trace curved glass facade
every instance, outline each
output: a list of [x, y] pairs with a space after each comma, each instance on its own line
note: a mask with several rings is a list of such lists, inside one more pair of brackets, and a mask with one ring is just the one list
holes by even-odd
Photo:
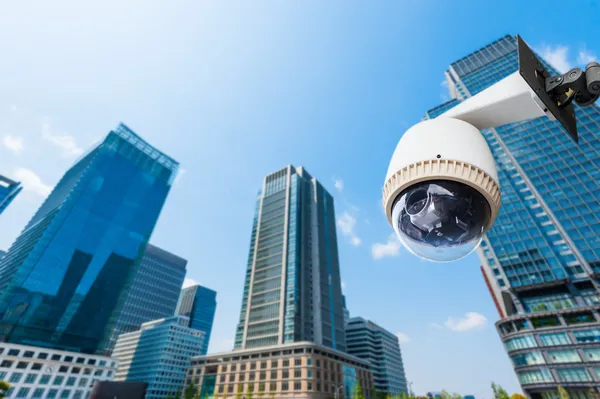
[[178, 168], [178, 163], [151, 146], [122, 124], [107, 135], [103, 141], [80, 159], [65, 174], [0, 262], [0, 339], [9, 342], [101, 354], [108, 353], [110, 337], [120, 313], [135, 271], [158, 218]]

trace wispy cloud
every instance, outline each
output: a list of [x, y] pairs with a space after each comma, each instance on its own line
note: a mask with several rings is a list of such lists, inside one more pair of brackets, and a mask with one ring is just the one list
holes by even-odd
[[15, 136], [7, 135], [3, 137], [2, 142], [5, 147], [11, 151], [18, 154], [22, 152], [24, 148], [23, 142], [21, 138]]
[[344, 188], [344, 184], [343, 180], [339, 179], [335, 179], [334, 182], [334, 187], [340, 192], [342, 192]]
[[562, 45], [557, 45], [553, 46], [549, 45], [543, 45], [540, 50], [538, 50], [542, 58], [555, 68], [560, 72], [563, 73], [571, 69], [571, 64], [568, 58], [569, 47]]
[[341, 287], [343, 291], [346, 287], [346, 285], [344, 281], [342, 279], [341, 283]]
[[371, 251], [373, 260], [377, 260], [389, 256], [397, 256], [399, 253], [401, 248], [401, 244], [395, 234], [391, 234], [388, 238], [387, 242], [383, 243], [376, 243], [372, 245]]
[[348, 212], [343, 212], [339, 218], [338, 216], [337, 222], [337, 226], [344, 236], [349, 237], [350, 241], [353, 246], [359, 246], [362, 242], [355, 232], [356, 223], [356, 219], [353, 215]]
[[459, 332], [464, 332], [469, 331], [475, 329], [480, 329], [484, 327], [487, 322], [487, 318], [481, 314], [476, 312], [467, 312], [463, 317], [457, 318], [449, 317], [447, 321], [444, 323], [445, 327], [452, 331]]
[[50, 124], [46, 122], [42, 124], [42, 138], [57, 147], [63, 150], [63, 153], [67, 156], [78, 156], [83, 153], [83, 149], [78, 146], [74, 137], [70, 135], [62, 133], [58, 133], [53, 131]]
[[449, 89], [447, 80], [443, 80], [440, 84], [441, 90], [440, 94], [440, 98], [442, 102], [446, 102], [450, 100]]
[[400, 344], [406, 344], [410, 342], [411, 340], [409, 336], [404, 333], [400, 332], [397, 332], [396, 335]]
[[595, 54], [593, 54], [584, 48], [579, 51], [577, 59], [577, 65], [578, 63], [583, 70], [585, 66], [586, 65], [590, 62], [597, 61], [598, 61], [598, 59]]
[[49, 195], [53, 187], [42, 182], [41, 178], [34, 172], [29, 169], [23, 168], [17, 168], [14, 172], [14, 176], [16, 180], [21, 182], [24, 190], [34, 193], [42, 197], [45, 197]]
[[173, 184], [175, 185], [179, 183], [183, 177], [183, 175], [185, 175], [187, 171], [186, 169], [180, 167], [176, 176]]
[[200, 284], [198, 282], [191, 278], [186, 277], [184, 280], [182, 288], [187, 288], [192, 286]]
[[438, 323], [433, 322], [429, 324], [429, 327], [436, 329], [441, 329], [444, 327]]

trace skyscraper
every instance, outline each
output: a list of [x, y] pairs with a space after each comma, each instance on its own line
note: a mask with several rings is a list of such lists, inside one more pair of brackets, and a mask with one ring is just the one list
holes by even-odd
[[[557, 386], [562, 385], [573, 395], [589, 395], [590, 387], [600, 387], [600, 348], [600, 298], [599, 293], [600, 257], [600, 110], [597, 106], [576, 109], [580, 144], [575, 144], [559, 123], [542, 118], [512, 124], [482, 131], [496, 160], [502, 195], [502, 206], [494, 227], [487, 233], [478, 251], [485, 279], [501, 318], [496, 325], [524, 391], [533, 398], [555, 398]], [[516, 71], [518, 67], [516, 39], [512, 36], [506, 36], [451, 64], [445, 76], [453, 99], [429, 111], [427, 117], [432, 118]], [[551, 73], [556, 74], [554, 69], [545, 64]]]
[[0, 215], [20, 192], [23, 188], [20, 183], [14, 181], [0, 174]]
[[186, 273], [187, 260], [181, 258], [169, 252], [150, 244], [148, 244], [135, 272], [130, 290], [127, 296], [112, 335], [111, 349], [120, 334], [138, 330], [142, 323], [167, 317], [174, 314], [181, 289]]
[[102, 142], [78, 160], [65, 174], [10, 248], [7, 255], [0, 260], [0, 339], [7, 342], [99, 354], [108, 353], [111, 335], [118, 319], [134, 275], [177, 172], [178, 163], [147, 143], [121, 123], [116, 129], [110, 132]]
[[200, 354], [205, 337], [203, 332], [188, 327], [189, 321], [185, 316], [178, 315], [144, 323], [139, 330], [120, 335], [117, 341], [113, 355], [119, 362], [115, 381], [144, 382], [148, 383], [146, 399], [161, 399], [175, 395], [178, 390], [182, 391], [187, 370], [190, 366], [191, 358]]
[[201, 354], [203, 355], [207, 353], [212, 328], [217, 305], [216, 298], [216, 292], [200, 285], [196, 285], [182, 289], [177, 305], [176, 314], [189, 317], [189, 327], [204, 332], [204, 342], [202, 346]]
[[346, 331], [348, 353], [369, 362], [370, 368], [373, 374], [374, 386], [377, 392], [389, 393], [393, 396], [400, 395], [408, 393], [405, 373], [399, 343], [397, 336], [378, 325], [368, 320], [358, 317], [353, 317], [349, 321]]
[[235, 349], [246, 349], [302, 341], [309, 341], [342, 351], [346, 351], [342, 297], [337, 245], [334, 204], [332, 196], [303, 167], [288, 166], [266, 176], [258, 196], [252, 230], [241, 312], [235, 340]]

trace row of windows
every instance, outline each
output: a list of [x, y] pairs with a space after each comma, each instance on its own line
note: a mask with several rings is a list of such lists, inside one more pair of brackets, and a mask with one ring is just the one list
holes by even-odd
[[[86, 360], [85, 358], [79, 357], [75, 358], [74, 356], [69, 355], [51, 354], [43, 352], [40, 352], [35, 358], [44, 360], [49, 359], [53, 361], [60, 361], [69, 363], [74, 362], [80, 364], [85, 364]], [[4, 353], [6, 348], [0, 348], [0, 355], [5, 353], [5, 356], [19, 357], [20, 356], [24, 358], [34, 358], [35, 352], [28, 350], [21, 350], [13, 348], [9, 349]], [[107, 365], [107, 361], [90, 358], [91, 359], [87, 359], [87, 363], [89, 365], [96, 365], [102, 367]], [[114, 367], [116, 362], [112, 361], [110, 363], [110, 367]]]
[[[547, 383], [550, 382], [584, 382], [593, 381], [590, 372], [584, 368], [561, 368], [555, 370], [556, 377], [547, 369], [532, 370], [520, 372], [517, 373], [519, 380], [522, 384]], [[600, 368], [595, 368], [591, 371], [598, 377], [600, 377]]]
[[[20, 398], [36, 398], [59, 399], [65, 399], [70, 398], [73, 391], [67, 389], [60, 391], [57, 389], [52, 389], [38, 388], [22, 387], [17, 390], [12, 386], [6, 394], [7, 398], [11, 397]], [[88, 397], [89, 393], [83, 390], [75, 390], [73, 394], [72, 399], [83, 399]]]
[[[531, 348], [538, 346], [534, 337], [530, 335], [513, 338], [504, 342], [507, 351], [513, 351], [518, 349]], [[567, 333], [552, 333], [550, 334], [540, 334], [539, 338], [542, 346], [568, 345], [573, 343]], [[600, 329], [590, 329], [588, 330], [581, 330], [572, 332], [573, 336], [575, 339], [575, 343], [585, 343], [600, 342]]]

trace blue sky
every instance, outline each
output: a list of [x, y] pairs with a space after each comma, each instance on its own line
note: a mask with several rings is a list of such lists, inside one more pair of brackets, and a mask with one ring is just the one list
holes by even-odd
[[91, 5], [76, 1], [56, 0], [52, 2], [11, 2], [3, 5], [0, 28], [0, 172], [22, 180], [27, 188], [1, 218], [0, 248], [7, 248], [63, 173], [80, 153], [122, 121], [182, 164], [182, 173], [169, 198], [151, 241], [189, 260], [188, 277], [218, 291], [218, 308], [210, 351], [230, 349], [239, 312], [255, 196], [264, 175], [289, 163], [306, 167], [335, 195], [342, 274], [350, 313], [368, 318], [400, 335], [407, 376], [417, 393], [443, 389], [490, 399], [489, 383], [494, 380], [512, 392], [520, 389], [493, 325], [497, 315], [478, 268], [476, 255], [451, 264], [426, 263], [411, 256], [394, 241], [380, 205], [380, 194], [391, 153], [403, 131], [448, 96], [441, 84], [447, 64], [507, 33], [517, 33], [562, 69], [600, 53], [600, 7], [596, 1], [580, 1], [575, 24], [565, 21], [563, 1], [534, 2], [428, 1], [287, 1], [232, 2], [228, 1], [104, 1]]

